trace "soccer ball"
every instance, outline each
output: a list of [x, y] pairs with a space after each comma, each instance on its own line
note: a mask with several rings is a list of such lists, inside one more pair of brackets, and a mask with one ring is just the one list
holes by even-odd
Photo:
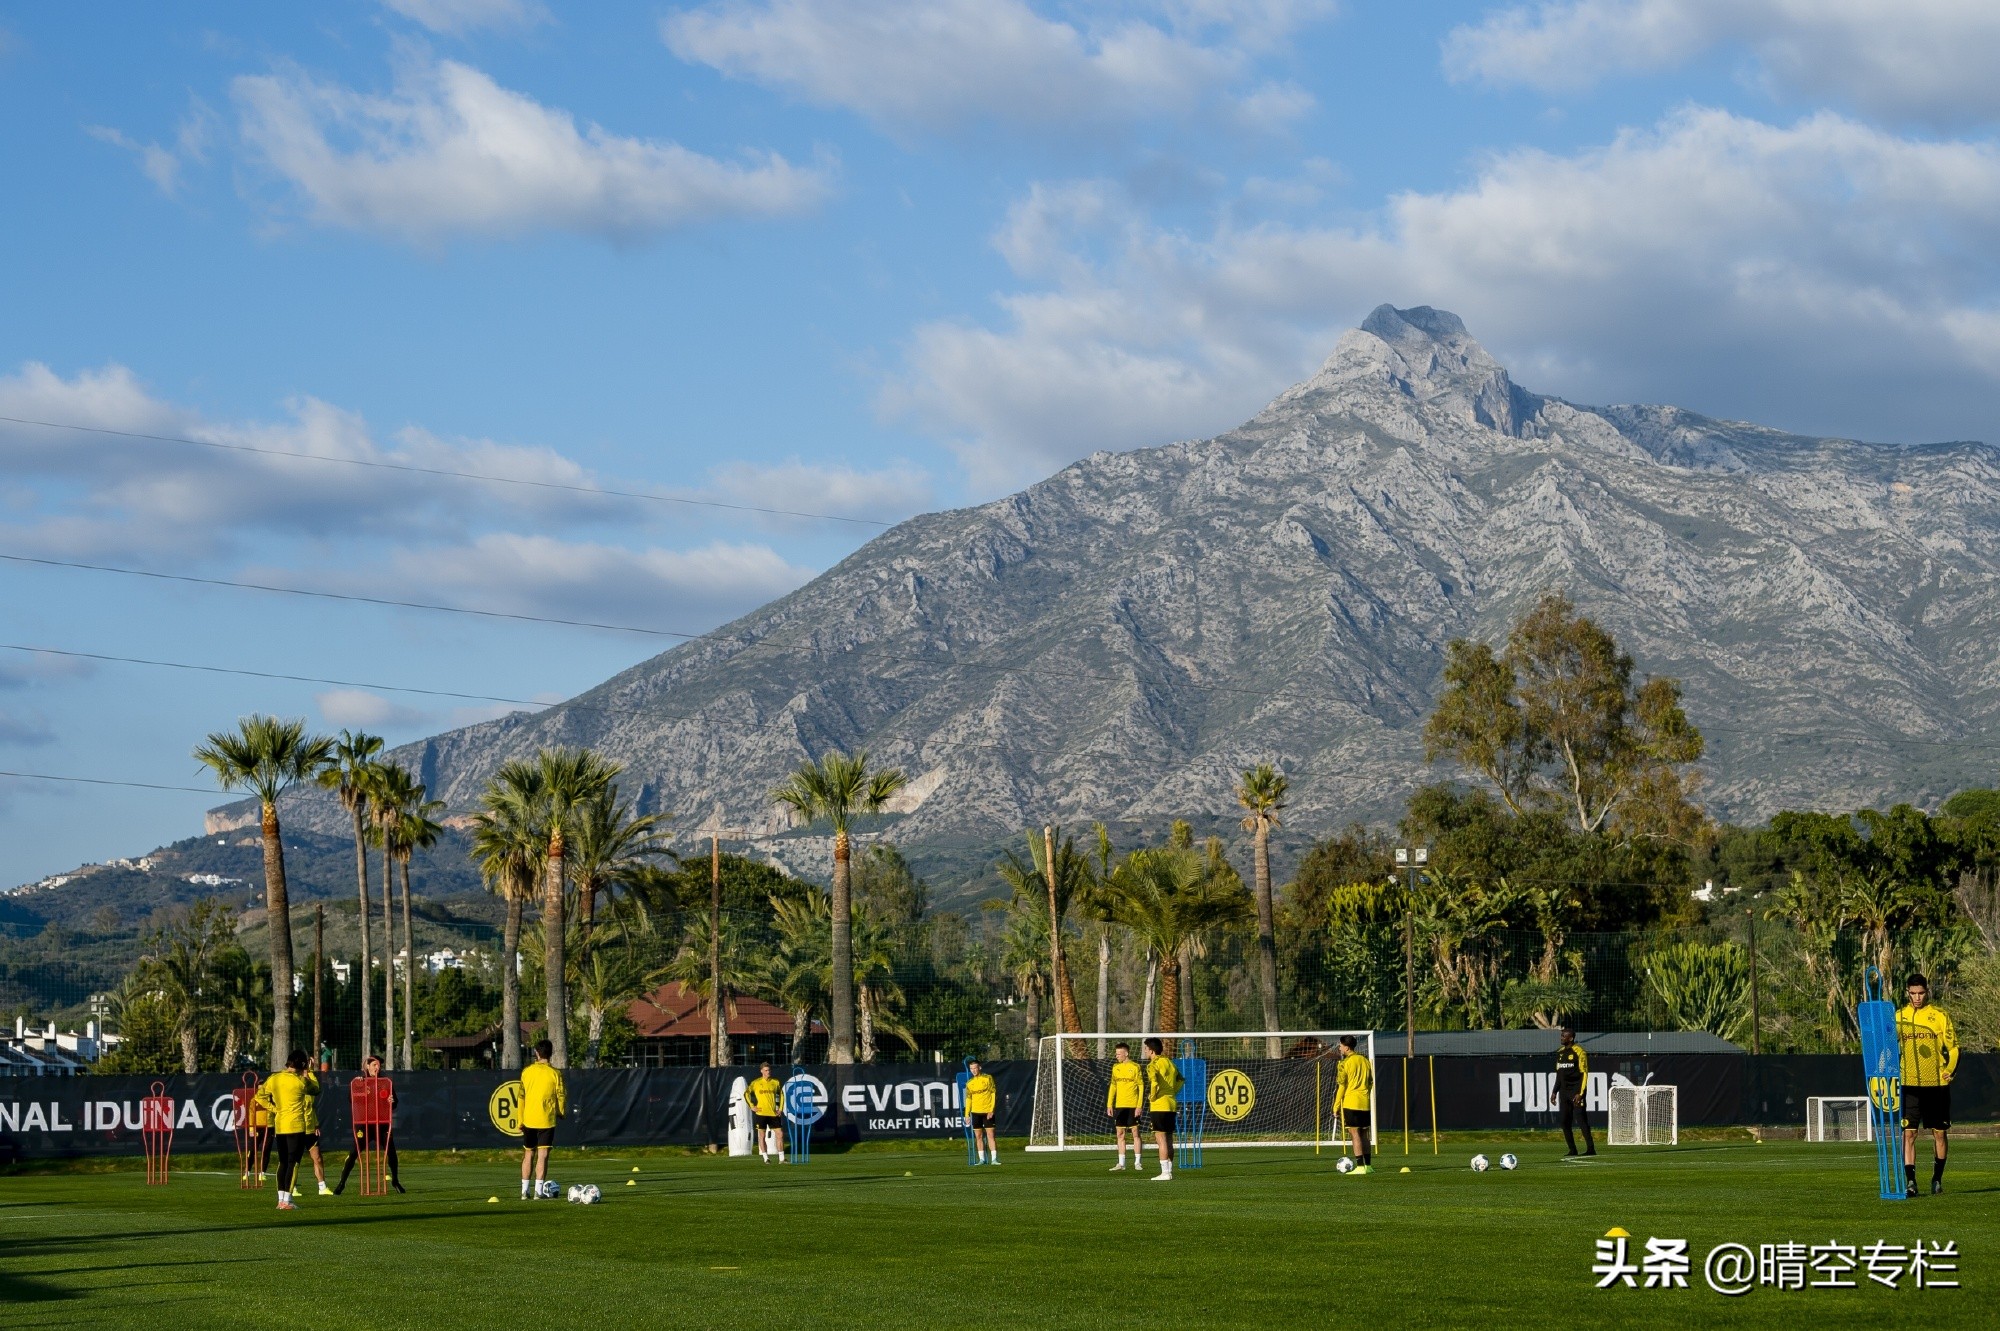
[[562, 1195], [560, 1185], [552, 1180], [544, 1180], [539, 1187], [539, 1195], [541, 1199], [552, 1200]]
[[1474, 1172], [1486, 1172], [1490, 1167], [1490, 1162], [1487, 1156], [1483, 1154], [1477, 1154], [1471, 1159], [1470, 1166]]
[[1501, 1155], [1499, 1162], [1501, 1169], [1509, 1171], [1515, 1170], [1519, 1164], [1518, 1158], [1512, 1152]]
[[571, 1203], [585, 1205], [596, 1204], [601, 1200], [601, 1190], [595, 1185], [585, 1185], [572, 1185], [567, 1192], [567, 1200]]
[[1352, 1172], [1356, 1166], [1354, 1160], [1350, 1157], [1343, 1156], [1335, 1163], [1335, 1168], [1338, 1173], [1345, 1174]]

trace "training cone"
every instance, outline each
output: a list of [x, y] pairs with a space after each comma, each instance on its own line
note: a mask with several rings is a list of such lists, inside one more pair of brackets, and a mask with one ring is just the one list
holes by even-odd
[[635, 1166], [630, 1169], [633, 1174], [637, 1174], [641, 1172], [640, 1167]]
[[913, 1171], [906, 1170], [904, 1177], [914, 1177]]
[[497, 1196], [489, 1196], [488, 1201], [489, 1204], [497, 1204], [499, 1200]]
[[1411, 1172], [1410, 1166], [1401, 1167], [1399, 1172], [1403, 1174], [1407, 1174]]
[[628, 1179], [626, 1182], [626, 1186], [631, 1187], [636, 1186], [636, 1180]]

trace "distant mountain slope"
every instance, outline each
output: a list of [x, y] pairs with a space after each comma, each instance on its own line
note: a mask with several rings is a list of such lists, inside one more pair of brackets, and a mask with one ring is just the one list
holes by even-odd
[[[1419, 735], [1451, 637], [1502, 635], [1510, 618], [1546, 588], [1563, 588], [1615, 633], [1644, 670], [1683, 678], [1691, 715], [1711, 737], [1707, 799], [1724, 816], [1935, 797], [1989, 774], [1997, 752], [1953, 743], [1991, 730], [2000, 670], [1994, 647], [2000, 453], [1981, 443], [1904, 447], [1804, 438], [1664, 407], [1585, 408], [1520, 390], [1449, 313], [1380, 307], [1319, 370], [1242, 427], [1213, 439], [1088, 458], [1006, 500], [906, 521], [804, 587], [715, 633], [644, 662], [565, 704], [444, 734], [397, 752], [454, 811], [468, 810], [499, 763], [549, 745], [590, 745], [628, 765], [643, 808], [667, 813], [683, 835], [714, 825], [783, 830], [765, 794], [797, 761], [831, 747], [864, 747], [912, 777], [894, 834], [920, 864], [970, 866], [1030, 823], [1100, 819], [1155, 826], [1179, 814], [1226, 820], [1239, 768], [1275, 760], [1294, 778], [1294, 837], [1389, 813], [1425, 778]], [[287, 816], [331, 835], [344, 825], [332, 801], [309, 792]], [[775, 853], [810, 870], [824, 845], [778, 841]]]

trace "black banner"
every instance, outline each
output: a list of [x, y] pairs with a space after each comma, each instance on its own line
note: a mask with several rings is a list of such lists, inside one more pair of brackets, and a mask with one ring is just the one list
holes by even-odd
[[[237, 1076], [0, 1078], [0, 1161], [141, 1152], [141, 1101], [157, 1081], [173, 1101], [175, 1153], [231, 1153]], [[1854, 1055], [1652, 1055], [1593, 1059], [1587, 1104], [1594, 1116], [1604, 1113], [1613, 1079], [1676, 1085], [1681, 1127], [1804, 1123], [1807, 1097], [1862, 1094], [1860, 1059]], [[755, 1070], [730, 1068], [572, 1070], [565, 1075], [570, 1109], [558, 1130], [558, 1145], [726, 1145], [742, 1084]], [[1378, 1058], [1378, 1129], [1400, 1130], [1406, 1120], [1417, 1131], [1431, 1128], [1433, 1093], [1438, 1127], [1445, 1130], [1554, 1128], [1552, 1056]], [[821, 1114], [812, 1127], [816, 1143], [961, 1136], [965, 1122], [953, 1065], [913, 1064], [806, 1067]], [[395, 1073], [397, 1142], [405, 1149], [495, 1149], [518, 1143], [516, 1076], [503, 1072], [424, 1072]], [[1963, 1122], [2000, 1120], [2000, 1054], [1966, 1054], [1954, 1082], [1954, 1114]], [[1014, 1059], [985, 1065], [999, 1084], [998, 1130], [1004, 1136], [1025, 1137], [1032, 1122], [1035, 1064]], [[349, 1071], [321, 1074], [320, 1117], [328, 1149], [338, 1148], [349, 1129]]]

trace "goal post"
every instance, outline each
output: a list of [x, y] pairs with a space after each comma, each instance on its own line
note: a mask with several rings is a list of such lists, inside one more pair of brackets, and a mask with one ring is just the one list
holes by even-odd
[[[1171, 1058], [1203, 1060], [1208, 1083], [1198, 1092], [1206, 1107], [1203, 1147], [1338, 1147], [1347, 1139], [1334, 1108], [1339, 1037], [1351, 1034], [1377, 1076], [1371, 1099], [1370, 1143], [1379, 1138], [1379, 1068], [1375, 1067], [1374, 1031], [1334, 1031], [1157, 1033]], [[1113, 1122], [1106, 1109], [1115, 1044], [1129, 1044], [1134, 1061], [1145, 1062], [1142, 1033], [1088, 1033], [1045, 1036], [1038, 1041], [1030, 1151], [1114, 1150]], [[1141, 1109], [1142, 1140], [1150, 1141]]]
[[1664, 1084], [1634, 1084], [1622, 1078], [1614, 1078], [1609, 1090], [1607, 1144], [1611, 1146], [1672, 1146], [1678, 1143], [1677, 1086]]
[[1807, 1115], [1806, 1138], [1809, 1142], [1873, 1142], [1873, 1121], [1868, 1096], [1815, 1096], [1807, 1098]]

